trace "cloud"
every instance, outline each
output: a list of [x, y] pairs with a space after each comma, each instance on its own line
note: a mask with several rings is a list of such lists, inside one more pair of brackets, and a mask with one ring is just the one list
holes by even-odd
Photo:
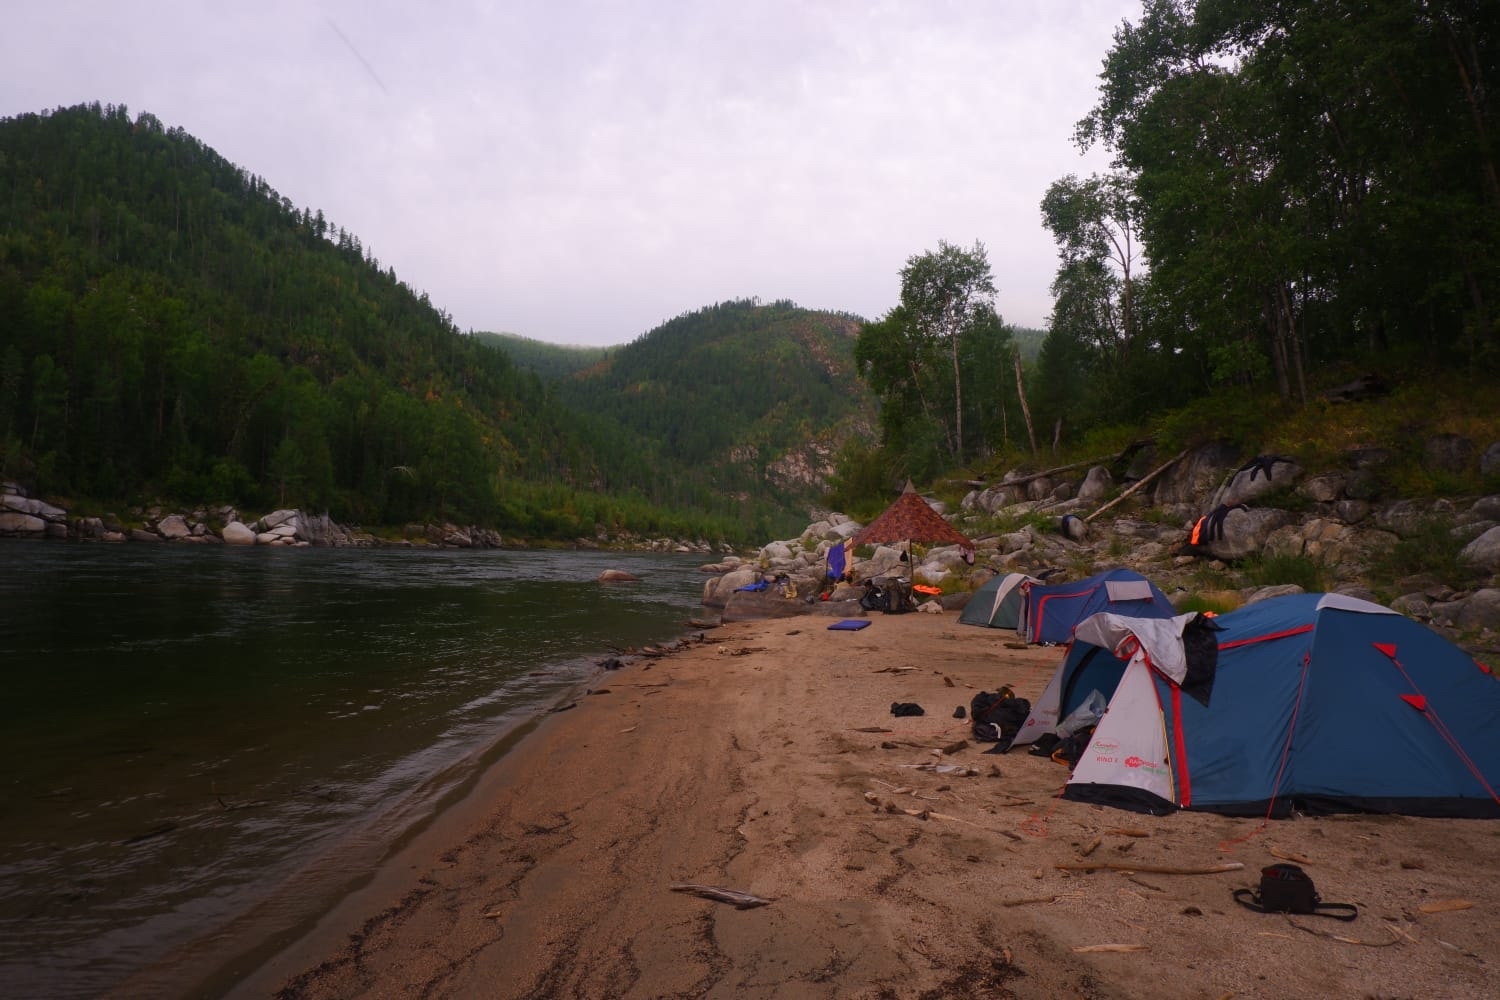
[[877, 317], [896, 302], [904, 260], [944, 241], [987, 245], [1005, 319], [1034, 327], [1045, 322], [1056, 255], [1037, 208], [1048, 184], [1064, 175], [1105, 169], [1103, 153], [1081, 158], [1071, 143], [1072, 126], [1093, 104], [1101, 62], [1120, 19], [1138, 17], [1139, 3], [1093, 0], [1067, 4], [772, 2], [758, 4], [563, 2], [270, 2], [225, 9], [220, 5], [63, 0], [13, 11], [0, 55], [12, 69], [0, 85], [0, 115], [95, 100], [126, 105], [181, 126], [300, 205], [321, 210], [468, 329], [507, 330], [561, 343], [621, 343], [680, 313], [729, 298], [756, 296]]

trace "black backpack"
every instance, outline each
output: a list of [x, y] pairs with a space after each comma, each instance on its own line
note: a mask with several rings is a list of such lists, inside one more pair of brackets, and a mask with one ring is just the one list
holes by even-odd
[[1009, 749], [1015, 737], [1030, 715], [1031, 707], [1029, 700], [1017, 697], [1008, 686], [1002, 686], [997, 692], [978, 692], [971, 701], [970, 710], [975, 740], [997, 743], [991, 752], [1003, 752]]
[[1258, 892], [1244, 887], [1233, 891], [1233, 896], [1240, 904], [1258, 912], [1269, 913], [1282, 912], [1296, 914], [1326, 916], [1345, 921], [1357, 918], [1357, 907], [1352, 904], [1322, 902], [1311, 879], [1300, 866], [1293, 864], [1274, 864], [1262, 869]]

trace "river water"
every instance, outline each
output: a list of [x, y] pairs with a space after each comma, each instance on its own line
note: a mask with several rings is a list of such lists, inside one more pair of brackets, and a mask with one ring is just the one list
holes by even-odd
[[[284, 923], [307, 922], [466, 789], [523, 723], [567, 698], [615, 648], [668, 640], [689, 631], [688, 618], [701, 616], [702, 556], [555, 551], [246, 548], [9, 542], [0, 545], [0, 981], [7, 996], [96, 997], [277, 896]], [[632, 571], [642, 583], [603, 586], [595, 581], [605, 568]], [[320, 864], [335, 876], [307, 877]]]

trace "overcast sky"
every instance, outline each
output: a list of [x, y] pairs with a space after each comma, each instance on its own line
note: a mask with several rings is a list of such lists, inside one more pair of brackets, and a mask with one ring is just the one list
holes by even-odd
[[0, 117], [99, 100], [153, 113], [168, 127], [178, 125], [300, 206], [323, 212], [466, 329], [508, 331], [560, 344], [623, 344], [676, 315], [727, 299], [757, 296], [878, 318], [898, 301], [901, 266], [940, 241], [987, 247], [1004, 320], [1041, 328], [1050, 312], [1056, 250], [1037, 207], [1052, 180], [1107, 169], [1106, 153], [1080, 154], [1071, 141], [1072, 127], [1094, 104], [1101, 62], [1122, 19], [1138, 20], [1140, 0], [896, 0], [892, 2], [621, 0], [250, 0], [13, 0], [0, 18]]

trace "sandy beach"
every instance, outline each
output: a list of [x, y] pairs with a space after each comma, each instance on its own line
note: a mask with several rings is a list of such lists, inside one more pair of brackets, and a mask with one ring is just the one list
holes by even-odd
[[[1059, 648], [1012, 648], [1014, 633], [960, 625], [952, 614], [875, 615], [861, 632], [828, 631], [829, 619], [814, 616], [724, 625], [684, 652], [603, 674], [570, 710], [553, 713], [487, 773], [479, 787], [305, 937], [243, 981], [235, 996], [312, 1000], [379, 997], [628, 998], [1493, 997], [1500, 952], [1500, 822], [1347, 815], [1266, 822], [1190, 813], [1153, 817], [1058, 799], [1067, 768], [1023, 750], [989, 755], [954, 709], [1002, 683], [1035, 700], [1063, 652]], [[1356, 921], [1252, 913], [1233, 902], [1232, 889], [1257, 885], [1260, 867], [1290, 858], [1305, 867], [1325, 901], [1356, 903]], [[688, 884], [742, 891], [769, 902], [746, 909], [672, 887]], [[925, 716], [892, 716], [895, 702], [921, 704]]]

